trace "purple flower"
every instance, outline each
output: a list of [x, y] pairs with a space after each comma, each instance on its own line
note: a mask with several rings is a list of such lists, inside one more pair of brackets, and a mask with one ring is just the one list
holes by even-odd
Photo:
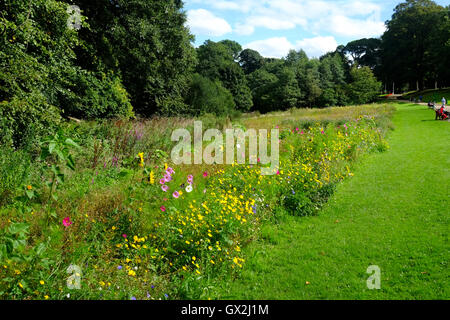
[[120, 264], [117, 268], [119, 269], [117, 270], [121, 270], [122, 268], [122, 266]]
[[167, 185], [162, 185], [161, 187], [164, 192], [167, 192], [169, 188]]
[[136, 300], [136, 297], [133, 296], [132, 298], [131, 296], [131, 300]]
[[171, 175], [167, 173], [164, 177], [165, 182], [170, 182], [172, 179]]

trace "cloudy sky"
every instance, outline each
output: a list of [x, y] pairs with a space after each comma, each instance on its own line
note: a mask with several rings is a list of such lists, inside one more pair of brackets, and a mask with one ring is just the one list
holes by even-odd
[[[396, 0], [251, 0], [184, 0], [188, 18], [188, 25], [196, 38], [195, 45], [198, 46], [208, 39], [215, 41], [230, 39], [238, 42], [245, 48], [250, 48], [256, 50], [266, 57], [284, 57], [290, 49], [303, 49], [311, 57], [317, 57], [329, 51], [334, 51], [337, 46], [356, 39], [381, 36], [385, 29], [384, 22], [390, 18], [396, 5], [403, 1]], [[448, 5], [450, 0], [437, 0], [437, 4]]]

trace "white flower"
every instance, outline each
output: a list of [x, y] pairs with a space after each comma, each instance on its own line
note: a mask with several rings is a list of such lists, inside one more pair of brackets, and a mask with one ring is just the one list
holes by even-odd
[[237, 149], [240, 149], [240, 144], [237, 144]]
[[185, 189], [187, 193], [191, 193], [189, 192], [193, 191], [193, 189], [192, 185], [189, 184]]

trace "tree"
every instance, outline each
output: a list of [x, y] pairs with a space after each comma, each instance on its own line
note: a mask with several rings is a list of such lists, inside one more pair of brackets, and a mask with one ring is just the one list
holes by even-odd
[[379, 94], [381, 87], [381, 83], [377, 81], [372, 71], [369, 67], [363, 67], [359, 68], [355, 66], [351, 69], [350, 74], [352, 81], [348, 86], [348, 88], [350, 99], [353, 104], [362, 104], [375, 101]]
[[424, 88], [425, 77], [428, 71], [434, 69], [433, 60], [430, 55], [433, 44], [430, 35], [437, 32], [440, 24], [439, 20], [443, 8], [430, 0], [408, 0], [396, 6], [391, 20], [386, 23], [387, 30], [382, 37], [382, 55], [383, 73], [385, 80], [390, 82], [395, 81], [398, 87], [403, 84], [410, 84], [410, 87], [420, 89]]
[[335, 53], [331, 55], [327, 55], [321, 58], [319, 69], [320, 77], [320, 86], [322, 93], [318, 100], [320, 105], [328, 107], [338, 105], [343, 105], [346, 103], [347, 99], [344, 88], [346, 83], [346, 77], [344, 63], [340, 55]]
[[273, 94], [275, 88], [279, 80], [277, 76], [263, 68], [261, 68], [248, 75], [249, 84], [252, 92], [254, 107], [253, 109], [259, 111], [263, 113], [269, 112], [275, 109], [275, 98]]
[[213, 81], [220, 81], [224, 87], [232, 93], [237, 110], [244, 112], [250, 110], [253, 104], [251, 97], [251, 92], [248, 87], [244, 72], [237, 62], [235, 62], [233, 52], [228, 45], [234, 43], [230, 41], [226, 44], [219, 42], [218, 43], [208, 40], [197, 49], [198, 60], [197, 72], [203, 76], [208, 78]]
[[264, 58], [256, 51], [251, 49], [245, 49], [240, 53], [239, 57], [239, 61], [240, 65], [244, 71], [245, 74], [247, 75], [259, 69], [263, 66], [264, 62]]
[[240, 52], [241, 54], [242, 49], [241, 45], [238, 42], [226, 39], [219, 42], [220, 43], [226, 46], [230, 51], [234, 61], [238, 61], [239, 57]]
[[196, 116], [208, 113], [212, 113], [220, 116], [228, 114], [235, 109], [235, 105], [232, 94], [228, 90], [223, 87], [219, 81], [213, 81], [198, 74], [194, 74], [190, 83], [189, 90], [185, 101], [190, 105], [189, 112], [192, 115]]
[[187, 85], [195, 63], [195, 51], [191, 43], [193, 38], [185, 24], [186, 16], [182, 10], [182, 2], [175, 0], [160, 1], [156, 0], [101, 0], [97, 1], [83, 0], [73, 2], [78, 5], [91, 23], [90, 29], [80, 29], [80, 35], [87, 44], [88, 50], [79, 55], [79, 64], [96, 69], [104, 67], [120, 74], [134, 106], [139, 113], [147, 116], [155, 113], [172, 114], [183, 112], [186, 108], [183, 97], [186, 93]]
[[[61, 115], [88, 118], [127, 116], [132, 116], [132, 109], [127, 93], [121, 83], [120, 77], [112, 72], [102, 72], [98, 70], [87, 70], [76, 64], [76, 48], [84, 45], [77, 31], [67, 27], [69, 16], [67, 12], [67, 3], [54, 0], [18, 0], [16, 1], [1, 2], [0, 35], [0, 113], [1, 122], [0, 129], [0, 142], [19, 145], [31, 135], [35, 139], [42, 135], [47, 134], [58, 125]], [[83, 28], [88, 28], [82, 15]], [[4, 137], [9, 137], [6, 142]]]
[[352, 63], [362, 66], [367, 66], [373, 70], [379, 67], [381, 62], [380, 52], [381, 48], [381, 40], [374, 38], [365, 38], [358, 40], [352, 41], [347, 44], [343, 50], [344, 54], [349, 54], [352, 58]]

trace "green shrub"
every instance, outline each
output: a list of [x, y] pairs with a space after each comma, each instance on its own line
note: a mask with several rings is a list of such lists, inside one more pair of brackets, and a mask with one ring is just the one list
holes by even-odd
[[213, 81], [200, 75], [195, 74], [192, 79], [188, 96], [187, 97], [187, 102], [191, 107], [190, 114], [197, 116], [207, 113], [212, 113], [218, 115], [225, 115], [235, 109], [235, 103], [232, 94], [217, 81]]

